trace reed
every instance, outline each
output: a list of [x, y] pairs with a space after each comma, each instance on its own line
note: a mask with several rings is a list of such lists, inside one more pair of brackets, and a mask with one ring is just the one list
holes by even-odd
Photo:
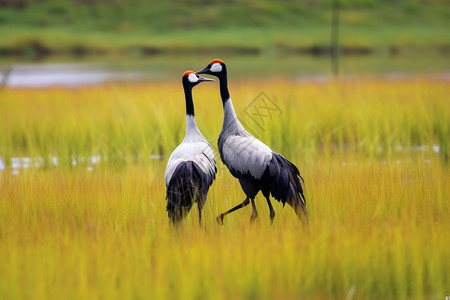
[[[274, 79], [262, 82], [230, 83], [233, 100], [239, 116], [257, 136], [298, 165], [305, 180], [305, 188], [310, 218], [308, 226], [302, 225], [290, 207], [275, 202], [276, 220], [272, 226], [263, 196], [255, 200], [260, 214], [255, 224], [249, 225], [251, 211], [244, 209], [226, 217], [224, 227], [215, 224], [215, 215], [242, 201], [244, 196], [238, 184], [220, 162], [218, 176], [211, 189], [204, 211], [205, 228], [198, 228], [196, 210], [192, 211], [178, 231], [170, 226], [165, 210], [165, 189], [163, 177], [167, 156], [184, 136], [184, 107], [182, 91], [178, 83], [160, 84], [119, 84], [78, 88], [20, 89], [0, 89], [0, 153], [6, 167], [0, 173], [0, 299], [94, 298], [221, 299], [343, 299], [371, 299], [444, 298], [450, 285], [450, 226], [448, 148], [450, 109], [448, 103], [449, 85], [443, 82], [419, 81], [391, 82], [379, 80], [301, 84]], [[203, 84], [194, 90], [198, 125], [213, 145], [221, 126], [221, 106], [216, 86]], [[263, 90], [278, 113], [269, 118], [255, 118], [253, 105], [263, 106], [260, 98], [252, 102]], [[45, 157], [47, 166], [12, 169], [11, 157]], [[99, 154], [101, 161], [95, 164], [81, 158]], [[163, 154], [163, 159], [150, 159], [149, 154]], [[58, 166], [51, 163], [54, 156], [58, 157]], [[76, 166], [72, 164], [73, 155], [78, 158]]]
[[[441, 81], [418, 80], [395, 82], [376, 80], [354, 81], [339, 83], [315, 83], [301, 84], [274, 79], [269, 81], [231, 83], [232, 98], [238, 114], [249, 130], [274, 148], [288, 156], [297, 155], [314, 157], [321, 153], [328, 155], [362, 155], [374, 158], [393, 158], [396, 151], [409, 152], [420, 146], [440, 146], [440, 156], [447, 161], [449, 154], [448, 144], [450, 108], [448, 104], [449, 85]], [[57, 156], [69, 166], [71, 156], [102, 155], [112, 164], [148, 163], [148, 154], [169, 154], [184, 136], [184, 108], [183, 93], [179, 83], [164, 83], [103, 85], [78, 89], [62, 88], [34, 89], [1, 89], [0, 111], [2, 134], [0, 138], [0, 150], [3, 158], [17, 156]], [[214, 144], [221, 127], [221, 103], [216, 85], [210, 83], [195, 90], [197, 121], [205, 136]]]

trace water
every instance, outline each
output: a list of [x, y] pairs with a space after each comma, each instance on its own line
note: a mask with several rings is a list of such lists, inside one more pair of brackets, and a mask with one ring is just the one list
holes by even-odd
[[120, 70], [115, 69], [113, 64], [77, 63], [38, 63], [34, 64], [13, 64], [3, 68], [7, 70], [8, 74], [3, 73], [0, 77], [0, 82], [4, 82], [7, 87], [39, 87], [62, 86], [76, 87], [82, 85], [94, 85], [106, 82], [119, 81], [135, 81], [147, 79], [148, 75], [144, 73], [136, 71]]
[[141, 74], [134, 72], [118, 72], [103, 70], [101, 67], [96, 69], [88, 65], [83, 66], [75, 65], [47, 64], [49, 65], [13, 65], [11, 72], [6, 83], [7, 86], [12, 87], [44, 87], [57, 85], [70, 86], [76, 86], [90, 84], [96, 84], [111, 81], [121, 81], [125, 80], [130, 81], [134, 81], [142, 78]]
[[[63, 58], [52, 58], [42, 61], [0, 60], [0, 85], [14, 88], [23, 87], [37, 87], [66, 86], [71, 87], [121, 81], [135, 82], [140, 81], [177, 81], [184, 71], [190, 69], [195, 71], [204, 67], [214, 57], [194, 56], [166, 56], [162, 55], [150, 58], [126, 58], [88, 57], [82, 60], [75, 60], [71, 57]], [[229, 76], [234, 79], [281, 78], [287, 77], [297, 79], [298, 82], [311, 81], [323, 82], [332, 79], [329, 57], [323, 56], [308, 56], [292, 55], [288, 56], [246, 55], [223, 57], [228, 66]], [[407, 56], [374, 55], [366, 56], [342, 57], [340, 63], [342, 75], [348, 77], [381, 76], [393, 80], [408, 78], [420, 75], [431, 76], [450, 81], [450, 60], [445, 56]]]
[[[0, 172], [10, 171], [13, 175], [17, 175], [22, 171], [29, 169], [40, 169], [46, 167], [56, 167], [60, 166], [59, 158], [55, 156], [50, 156], [47, 161], [42, 157], [13, 157], [8, 161], [6, 161], [0, 156]], [[71, 156], [71, 166], [76, 167], [84, 168], [91, 173], [100, 163], [108, 164], [108, 159], [99, 155], [95, 155], [84, 157]], [[423, 146], [417, 146], [407, 147], [399, 146], [394, 149], [395, 152], [400, 154], [409, 151], [421, 153], [432, 153], [439, 155], [441, 146], [437, 145], [426, 146], [422, 145]], [[342, 161], [342, 167], [351, 167], [358, 166], [358, 161]], [[164, 157], [158, 154], [150, 154], [148, 157], [149, 160], [160, 160]], [[431, 158], [426, 158], [421, 161], [425, 164], [431, 163]], [[401, 164], [402, 160], [396, 160], [392, 162], [396, 164]], [[387, 161], [380, 161], [381, 164], [387, 164]], [[383, 148], [378, 150], [383, 151]]]
[[[9, 161], [5, 161], [1, 156], [0, 159], [0, 172], [11, 171], [12, 174], [17, 175], [22, 171], [28, 169], [40, 169], [46, 167], [56, 167], [60, 166], [59, 158], [55, 156], [50, 156], [47, 161], [42, 157], [12, 157]], [[101, 163], [107, 164], [108, 159], [104, 158], [99, 155], [95, 155], [86, 157], [81, 157], [71, 156], [71, 165], [74, 167], [86, 168], [87, 171], [93, 171], [95, 167]], [[148, 159], [153, 160], [161, 160], [163, 156], [159, 155], [153, 154], [148, 156]]]

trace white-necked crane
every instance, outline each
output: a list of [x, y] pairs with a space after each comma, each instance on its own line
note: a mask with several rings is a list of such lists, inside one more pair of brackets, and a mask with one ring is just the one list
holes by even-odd
[[194, 107], [192, 95], [192, 88], [203, 81], [215, 81], [198, 75], [191, 71], [185, 71], [182, 77], [182, 82], [184, 90], [186, 106], [186, 131], [185, 136], [182, 142], [172, 153], [169, 158], [165, 173], [167, 208], [168, 215], [173, 224], [178, 224], [189, 212], [193, 204], [197, 201], [199, 217], [199, 224], [202, 225], [202, 209], [206, 201], [209, 188], [213, 182], [217, 171], [216, 167], [216, 163], [213, 150], [211, 146], [201, 133], [195, 121]]
[[238, 179], [246, 197], [242, 203], [221, 214], [217, 218], [218, 224], [223, 224], [223, 220], [226, 215], [251, 203], [253, 210], [251, 217], [252, 222], [257, 216], [257, 212], [254, 199], [258, 192], [262, 191], [270, 210], [270, 218], [273, 223], [275, 213], [269, 197], [271, 195], [277, 200], [283, 203], [283, 207], [287, 203], [292, 207], [299, 218], [306, 221], [307, 217], [306, 203], [300, 179], [303, 180], [297, 167], [280, 154], [274, 152], [266, 145], [248, 133], [238, 120], [229, 95], [227, 79], [227, 69], [225, 63], [219, 59], [214, 59], [203, 69], [195, 73], [214, 75], [219, 79], [220, 87], [220, 93], [223, 104], [224, 116], [223, 125], [218, 141], [218, 146], [221, 159], [228, 168], [232, 175]]

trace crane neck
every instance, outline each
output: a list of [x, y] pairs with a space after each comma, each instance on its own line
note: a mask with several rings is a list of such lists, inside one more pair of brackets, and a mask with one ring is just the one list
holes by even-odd
[[190, 115], [193, 116], [195, 115], [194, 111], [194, 107], [192, 95], [192, 88], [188, 86], [184, 86], [185, 99], [186, 105], [186, 115]]
[[193, 140], [195, 140], [202, 137], [201, 133], [196, 123], [195, 117], [193, 100], [192, 93], [192, 88], [193, 87], [185, 85], [184, 87], [186, 106], [186, 129], [184, 141], [187, 142]]
[[223, 105], [225, 105], [226, 101], [230, 99], [230, 95], [228, 89], [227, 77], [225, 73], [224, 76], [219, 77], [220, 93]]
[[238, 133], [242, 133], [246, 132], [244, 128], [239, 121], [235, 112], [230, 96], [228, 89], [226, 72], [223, 76], [219, 77], [220, 85], [220, 90], [221, 98], [223, 103], [224, 117], [222, 129], [222, 133], [231, 132]]
[[202, 136], [202, 135], [196, 123], [195, 116], [193, 115], [188, 115], [190, 114], [186, 115], [186, 130], [184, 140], [186, 142], [190, 141], [193, 139], [195, 140]]
[[228, 98], [224, 104], [223, 106], [224, 112], [224, 116], [222, 130], [221, 134], [226, 134], [224, 135], [233, 134], [245, 134], [246, 132], [245, 128], [242, 125], [236, 115], [232, 102], [230, 98]]

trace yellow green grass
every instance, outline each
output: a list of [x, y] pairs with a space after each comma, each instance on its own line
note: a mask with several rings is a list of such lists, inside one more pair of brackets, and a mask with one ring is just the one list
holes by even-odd
[[[450, 226], [448, 148], [450, 110], [448, 98], [450, 87], [446, 82], [421, 80], [394, 82], [375, 80], [301, 84], [274, 79], [265, 81], [239, 83], [231, 82], [231, 92], [238, 115], [258, 137], [298, 165], [305, 180], [305, 187], [310, 219], [308, 226], [302, 225], [290, 207], [274, 203], [276, 214], [274, 225], [270, 224], [268, 208], [262, 196], [256, 198], [259, 216], [255, 224], [249, 224], [251, 209], [243, 209], [226, 217], [224, 226], [215, 225], [215, 216], [244, 199], [238, 183], [219, 162], [217, 178], [211, 189], [204, 211], [205, 228], [198, 228], [196, 209], [192, 211], [178, 232], [170, 226], [165, 211], [164, 169], [168, 155], [184, 136], [184, 101], [180, 82], [161, 84], [115, 84], [81, 88], [17, 89], [0, 89], [0, 154], [6, 166], [0, 173], [0, 299], [32, 298], [37, 299], [99, 299], [150, 298], [173, 299], [347, 299], [441, 299], [450, 293]], [[222, 114], [217, 85], [206, 83], [195, 88], [194, 95], [198, 123], [205, 136], [214, 144], [220, 130]], [[282, 112], [257, 123], [251, 117], [253, 101], [262, 90]], [[53, 156], [60, 158], [58, 167], [48, 163], [45, 167], [22, 169], [13, 175], [11, 157], [42, 157], [48, 160]], [[99, 154], [103, 159], [89, 171], [87, 161], [71, 166], [72, 157], [86, 157]], [[150, 159], [149, 154], [163, 154], [163, 160]], [[431, 148], [417, 147], [439, 145], [439, 154]]]

